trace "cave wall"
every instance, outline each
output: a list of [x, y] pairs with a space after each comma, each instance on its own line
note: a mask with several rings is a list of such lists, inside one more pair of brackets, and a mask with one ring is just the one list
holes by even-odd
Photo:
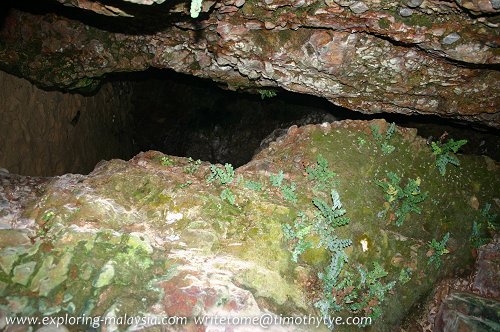
[[321, 1], [246, 0], [203, 1], [202, 15], [195, 19], [189, 17], [189, 2], [132, 0], [113, 2], [113, 10], [99, 2], [61, 0], [66, 6], [26, 0], [13, 2], [0, 30], [0, 68], [31, 80], [40, 86], [70, 89], [92, 88], [111, 73], [141, 71], [150, 68], [167, 69], [212, 80], [226, 85], [233, 90], [275, 88], [322, 97], [336, 105], [368, 114], [383, 113], [400, 113], [410, 115], [437, 115], [444, 118], [463, 120], [500, 128], [499, 96], [500, 58], [498, 50], [500, 9], [496, 1], [473, 2], [428, 0], [410, 1], [382, 1], [376, 0], [354, 1], [335, 0]]
[[5, 168], [12, 173], [42, 176], [68, 173], [89, 173], [100, 160], [116, 157], [127, 158], [131, 150], [131, 140], [127, 138], [131, 123], [129, 115], [131, 106], [125, 84], [119, 86], [107, 83], [102, 86], [97, 93], [91, 96], [53, 91], [47, 91], [37, 88], [28, 81], [0, 71], [0, 146], [0, 167]]

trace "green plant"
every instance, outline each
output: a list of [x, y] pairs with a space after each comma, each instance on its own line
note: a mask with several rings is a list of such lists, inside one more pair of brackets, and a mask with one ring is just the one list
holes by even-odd
[[400, 272], [398, 280], [399, 280], [402, 285], [406, 284], [407, 282], [411, 280], [411, 276], [413, 271], [411, 268], [407, 267], [408, 268], [402, 268]]
[[366, 144], [366, 140], [362, 137], [357, 137], [358, 147], [359, 148], [360, 148]]
[[312, 229], [312, 225], [307, 225], [307, 218], [303, 212], [299, 212], [298, 217], [295, 221], [293, 227], [287, 224], [282, 225], [282, 228], [285, 238], [293, 243], [292, 258], [294, 262], [298, 262], [298, 257], [308, 249], [312, 247], [312, 242], [306, 240], [310, 233]]
[[345, 310], [356, 313], [362, 313], [375, 319], [382, 314], [381, 305], [385, 298], [385, 294], [394, 287], [395, 282], [383, 283], [382, 281], [388, 274], [379, 263], [374, 262], [371, 272], [358, 266], [359, 279], [345, 267], [348, 259], [345, 249], [353, 244], [350, 239], [339, 239], [336, 233], [337, 228], [349, 223], [349, 218], [345, 217], [346, 212], [343, 208], [337, 191], [331, 189], [331, 204], [319, 198], [313, 198], [313, 204], [316, 209], [315, 216], [312, 222], [304, 213], [300, 212], [293, 226], [283, 225], [283, 232], [285, 237], [292, 245], [292, 261], [297, 262], [299, 258], [306, 250], [315, 246], [326, 250], [330, 255], [330, 262], [318, 276], [322, 283], [322, 298], [314, 303], [324, 317], [328, 317], [331, 311], [340, 311]]
[[[339, 281], [339, 277], [345, 264], [348, 260], [347, 254], [345, 253], [344, 249], [352, 245], [352, 241], [348, 239], [339, 239], [335, 232], [335, 228], [345, 225], [349, 222], [349, 218], [343, 216], [347, 213], [342, 207], [339, 194], [336, 190], [331, 191], [332, 206], [330, 206], [324, 201], [318, 198], [313, 198], [313, 203], [317, 210], [315, 216], [311, 229], [307, 219], [302, 213], [301, 220], [301, 224], [306, 225], [302, 228], [306, 230], [308, 235], [312, 229], [319, 238], [317, 245], [318, 248], [324, 247], [330, 253], [331, 257], [330, 262], [323, 272], [321, 272], [317, 275], [323, 284], [323, 298], [314, 304], [321, 312], [324, 316], [328, 315], [330, 310], [337, 310], [336, 300], [332, 296], [332, 291]], [[308, 242], [298, 242], [303, 245], [294, 248], [294, 252], [300, 254], [308, 248]]]
[[374, 319], [378, 318], [382, 313], [380, 305], [385, 299], [385, 294], [394, 287], [395, 283], [394, 281], [386, 284], [382, 283], [382, 279], [386, 277], [388, 274], [380, 264], [376, 260], [373, 264], [373, 269], [370, 271], [358, 266], [358, 271], [360, 275], [360, 280], [357, 287], [359, 294], [355, 302], [349, 305], [351, 310], [357, 313], [363, 311], [364, 314]]
[[266, 98], [271, 98], [276, 96], [277, 94], [274, 90], [264, 89], [261, 89], [257, 90], [260, 95], [262, 100]]
[[174, 165], [174, 161], [169, 157], [168, 156], [164, 156], [160, 158], [161, 164], [161, 165], [166, 166], [172, 166]]
[[391, 153], [395, 150], [395, 146], [388, 144], [391, 139], [394, 133], [396, 128], [395, 123], [391, 123], [386, 131], [385, 135], [383, 137], [380, 132], [380, 128], [376, 125], [374, 125], [370, 126], [371, 131], [373, 136], [375, 140], [380, 146], [384, 155], [387, 155]]
[[474, 248], [478, 248], [483, 245], [489, 242], [492, 238], [492, 234], [496, 233], [498, 228], [497, 221], [497, 214], [490, 213], [491, 204], [487, 203], [484, 207], [480, 212], [479, 218], [473, 222], [472, 229], [471, 242]]
[[277, 175], [271, 174], [270, 177], [270, 182], [272, 186], [277, 187], [279, 188], [285, 200], [295, 203], [297, 201], [297, 197], [295, 192], [296, 188], [296, 187], [295, 183], [291, 182], [289, 186], [284, 183], [284, 174], [282, 170], [280, 170], [280, 171]]
[[209, 183], [213, 183], [211, 182], [217, 181], [222, 185], [226, 185], [231, 183], [234, 180], [235, 174], [234, 170], [231, 164], [226, 163], [223, 168], [219, 168], [215, 165], [210, 165], [211, 174], [208, 176], [207, 181]]
[[441, 175], [444, 176], [446, 173], [446, 165], [451, 164], [456, 166], [460, 166], [460, 162], [454, 154], [464, 145], [469, 141], [465, 140], [454, 141], [452, 138], [445, 143], [437, 142], [432, 142], [431, 146], [433, 153], [436, 157], [436, 161], [435, 163]]
[[387, 172], [387, 177], [389, 181], [385, 180], [375, 182], [378, 186], [382, 187], [385, 193], [384, 197], [388, 203], [388, 207], [386, 211], [390, 208], [395, 211], [396, 223], [397, 226], [401, 226], [409, 213], [413, 212], [420, 214], [421, 210], [417, 205], [424, 201], [427, 198], [428, 192], [422, 193], [420, 189], [420, 185], [421, 181], [420, 178], [414, 179], [409, 179], [405, 187], [404, 188], [400, 186], [401, 178], [392, 172]]
[[280, 171], [277, 175], [271, 174], [270, 177], [270, 181], [272, 186], [277, 187], [281, 187], [282, 183], [284, 179], [284, 174], [282, 170], [280, 170]]
[[227, 200], [231, 205], [235, 205], [236, 204], [235, 199], [235, 197], [231, 190], [229, 188], [224, 188], [220, 194], [220, 198], [223, 200]]
[[262, 189], [262, 184], [260, 182], [252, 181], [246, 181], [244, 187], [245, 185], [245, 188], [256, 191], [261, 191]]
[[195, 161], [190, 157], [188, 159], [188, 166], [187, 164], [184, 168], [184, 172], [188, 174], [194, 174], [199, 168], [202, 162], [200, 159], [199, 159]]
[[186, 182], [179, 185], [179, 188], [182, 189], [183, 189], [189, 186], [193, 183], [193, 182], [189, 180], [187, 181]]
[[334, 227], [337, 227], [345, 225], [349, 223], [349, 218], [343, 216], [346, 214], [346, 210], [342, 208], [342, 204], [338, 193], [336, 190], [332, 190], [331, 193], [332, 205], [331, 207], [324, 201], [318, 198], [313, 198], [313, 203], [318, 210], [316, 214], [317, 225], [321, 226], [320, 232], [324, 231], [325, 227], [327, 229]]
[[306, 167], [306, 173], [308, 174], [308, 178], [316, 182], [315, 189], [318, 190], [325, 190], [332, 180], [336, 175], [335, 173], [329, 170], [329, 163], [322, 155], [318, 155], [316, 164], [312, 167]]
[[449, 239], [450, 233], [446, 233], [441, 241], [437, 241], [436, 239], [432, 239], [432, 242], [429, 242], [428, 245], [430, 249], [429, 254], [429, 258], [428, 265], [433, 264], [434, 264], [436, 268], [439, 268], [441, 264], [441, 256], [445, 254], [450, 253], [449, 252], [446, 247], [447, 243]]
[[55, 215], [56, 214], [52, 211], [48, 211], [47, 213], [46, 211], [42, 217], [42, 220], [45, 222], [47, 222], [51, 220]]
[[291, 182], [291, 183], [289, 186], [284, 184], [280, 187], [281, 192], [285, 200], [295, 203], [297, 202], [297, 197], [295, 192], [296, 188], [296, 187], [295, 183]]

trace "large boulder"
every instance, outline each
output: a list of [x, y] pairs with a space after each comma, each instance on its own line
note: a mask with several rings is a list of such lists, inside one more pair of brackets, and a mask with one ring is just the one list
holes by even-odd
[[[46, 179], [27, 178], [2, 173], [0, 249], [0, 307], [3, 327], [11, 316], [86, 316], [116, 317], [148, 317], [150, 324], [160, 317], [187, 317], [189, 321], [164, 321], [177, 330], [203, 329], [222, 323], [212, 321], [198, 327], [192, 317], [238, 317], [240, 324], [244, 317], [266, 317], [277, 330], [311, 330], [313, 325], [292, 325], [282, 317], [356, 316], [373, 318], [372, 331], [386, 331], [397, 326], [442, 278], [466, 271], [473, 263], [471, 239], [472, 222], [481, 216], [478, 206], [497, 200], [500, 177], [497, 163], [487, 158], [459, 155], [460, 167], [448, 164], [443, 177], [436, 166], [436, 159], [427, 143], [412, 130], [392, 127], [383, 121], [346, 121], [290, 128], [287, 135], [280, 138], [233, 174], [230, 166], [216, 166], [154, 152], [141, 153], [129, 161], [115, 160], [103, 162], [88, 176], [70, 174]], [[148, 321], [117, 321], [109, 330], [147, 330]], [[257, 330], [255, 326], [237, 324], [232, 320], [235, 330]], [[80, 329], [67, 321], [63, 324], [70, 330]], [[322, 322], [316, 328], [325, 331], [329, 327]]]

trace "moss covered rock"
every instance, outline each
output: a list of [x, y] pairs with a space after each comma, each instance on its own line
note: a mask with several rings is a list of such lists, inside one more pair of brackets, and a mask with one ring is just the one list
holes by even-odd
[[[430, 147], [413, 130], [393, 127], [382, 121], [346, 121], [290, 128], [287, 134], [221, 182], [206, 180], [214, 171], [207, 162], [193, 168], [189, 159], [169, 156], [167, 164], [163, 154], [152, 151], [140, 154], [128, 162], [117, 160], [102, 163], [88, 176], [68, 175], [53, 179], [23, 211], [23, 218], [35, 222], [25, 229], [0, 230], [0, 309], [4, 315], [120, 317], [124, 315], [145, 317], [180, 316], [189, 318], [186, 324], [194, 327], [193, 317], [208, 315], [257, 316], [268, 312], [276, 316], [331, 315], [373, 317], [372, 331], [384, 331], [396, 327], [442, 278], [466, 272], [473, 261], [471, 240], [472, 224], [481, 214], [478, 208], [497, 199], [500, 179], [498, 165], [489, 159], [477, 156], [458, 156], [460, 167], [449, 165], [445, 177], [440, 174]], [[146, 323], [129, 321], [114, 325], [119, 330], [146, 329]], [[312, 330], [312, 325], [282, 325], [283, 329]], [[406, 196], [397, 194], [413, 183]], [[392, 182], [390, 174], [396, 174], [400, 182]], [[71, 331], [82, 327], [66, 325]], [[322, 323], [318, 329], [329, 329]]]

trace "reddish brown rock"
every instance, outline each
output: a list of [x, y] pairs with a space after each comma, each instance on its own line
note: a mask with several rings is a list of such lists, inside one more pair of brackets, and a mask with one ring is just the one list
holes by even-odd
[[[72, 20], [61, 14], [34, 15], [13, 10], [0, 33], [0, 66], [4, 69], [28, 78], [42, 86], [77, 89], [91, 85], [111, 72], [140, 71], [150, 67], [165, 68], [226, 83], [231, 90], [269, 86], [323, 97], [335, 104], [365, 113], [394, 112], [408, 114], [430, 114], [478, 122], [500, 128], [498, 71], [500, 38], [497, 20], [497, 1], [458, 1], [454, 2], [432, 1], [383, 2], [375, 1], [256, 1], [229, 0], [217, 3], [205, 0], [199, 19], [189, 19], [189, 3], [173, 6], [167, 3], [144, 6], [156, 1], [139, 1], [133, 6], [125, 2], [115, 10], [95, 2], [90, 9], [88, 1], [60, 1], [82, 9], [82, 21]], [[107, 15], [131, 15], [135, 17], [112, 21], [104, 16], [97, 22], [85, 18], [84, 8]]]

